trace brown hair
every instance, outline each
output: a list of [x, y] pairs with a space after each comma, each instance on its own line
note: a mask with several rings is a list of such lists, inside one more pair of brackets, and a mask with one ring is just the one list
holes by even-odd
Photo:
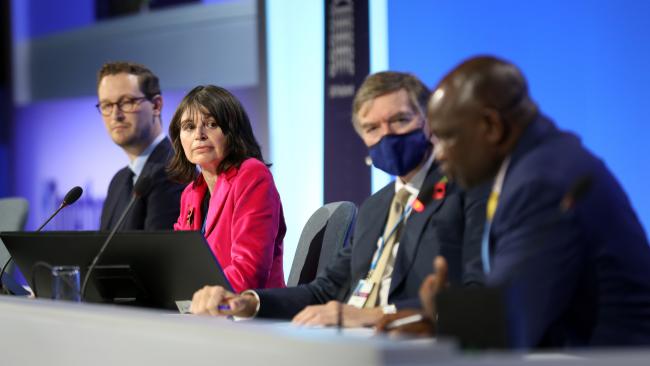
[[108, 62], [101, 67], [97, 74], [97, 89], [105, 76], [125, 73], [137, 76], [139, 84], [140, 91], [144, 94], [147, 99], [152, 99], [155, 95], [161, 95], [158, 77], [149, 69], [143, 65], [137, 63], [121, 61], [115, 62]]
[[237, 98], [224, 88], [212, 85], [206, 86], [198, 86], [193, 89], [184, 97], [174, 114], [169, 127], [169, 134], [174, 150], [174, 155], [168, 166], [167, 170], [171, 178], [182, 183], [189, 183], [197, 177], [196, 165], [190, 162], [186, 157], [180, 140], [181, 118], [185, 111], [194, 111], [212, 116], [222, 131], [226, 141], [225, 152], [226, 156], [217, 168], [217, 175], [233, 167], [239, 167], [243, 161], [249, 158], [254, 158], [264, 162], [260, 147], [254, 136], [248, 115]]
[[356, 93], [353, 101], [352, 120], [356, 130], [358, 127], [358, 114], [363, 104], [380, 96], [404, 89], [408, 94], [412, 109], [424, 115], [425, 115], [427, 103], [431, 93], [426, 85], [414, 75], [408, 73], [388, 71], [368, 75]]

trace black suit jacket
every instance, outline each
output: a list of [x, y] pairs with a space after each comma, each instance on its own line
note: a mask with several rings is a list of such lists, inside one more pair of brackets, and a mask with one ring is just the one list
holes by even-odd
[[[166, 166], [172, 155], [172, 148], [170, 140], [166, 137], [153, 151], [147, 160], [140, 176], [150, 176], [152, 180], [152, 186], [149, 192], [136, 201], [131, 211], [122, 224], [121, 230], [172, 230], [174, 223], [178, 220], [180, 205], [180, 197], [184, 186], [170, 181], [165, 171]], [[102, 212], [100, 230], [109, 230], [113, 228], [128, 203], [124, 198], [127, 181], [133, 178], [129, 169], [126, 167], [117, 172], [110, 183], [106, 199], [104, 203]]]
[[[436, 255], [444, 255], [449, 263], [450, 282], [458, 284], [483, 283], [483, 275], [480, 263], [480, 247], [485, 215], [485, 206], [489, 189], [480, 188], [467, 195], [451, 183], [447, 183], [444, 198], [432, 199], [432, 189], [443, 177], [434, 163], [426, 176], [418, 198], [423, 202], [428, 202], [422, 212], [412, 212], [402, 232], [389, 293], [389, 303], [395, 304], [397, 308], [419, 307], [418, 290], [425, 277], [432, 272], [432, 262]], [[291, 318], [306, 306], [325, 303], [331, 300], [345, 301], [356, 283], [367, 275], [372, 258], [377, 248], [377, 242], [384, 229], [394, 191], [394, 183], [391, 183], [367, 199], [360, 208], [351, 245], [340, 250], [321, 275], [309, 284], [290, 288], [257, 290], [260, 300], [259, 317], [282, 318]]]

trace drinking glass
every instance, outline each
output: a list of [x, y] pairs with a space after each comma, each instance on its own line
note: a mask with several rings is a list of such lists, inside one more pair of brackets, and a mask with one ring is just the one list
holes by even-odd
[[81, 302], [80, 289], [80, 271], [78, 266], [54, 266], [51, 271], [53, 279], [52, 286], [52, 293], [53, 299], [77, 302]]

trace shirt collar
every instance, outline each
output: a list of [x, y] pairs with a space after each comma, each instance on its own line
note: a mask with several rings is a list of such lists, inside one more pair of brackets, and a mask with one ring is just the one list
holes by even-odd
[[138, 156], [129, 163], [128, 168], [133, 172], [134, 176], [134, 183], [142, 172], [147, 161], [149, 157], [158, 144], [164, 140], [165, 135], [161, 133], [161, 134], [157, 136], [151, 144]]
[[431, 167], [433, 163], [434, 158], [434, 154], [432, 152], [426, 161], [418, 171], [408, 183], [404, 183], [399, 177], [396, 178], [395, 183], [395, 192], [397, 192], [403, 188], [407, 189], [411, 194], [411, 198], [417, 197], [428, 172]]

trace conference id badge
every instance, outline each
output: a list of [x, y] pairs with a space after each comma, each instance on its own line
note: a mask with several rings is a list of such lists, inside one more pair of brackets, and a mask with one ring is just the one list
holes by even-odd
[[355, 288], [355, 289], [348, 302], [348, 304], [357, 308], [363, 308], [373, 288], [374, 283], [366, 279], [361, 279]]

